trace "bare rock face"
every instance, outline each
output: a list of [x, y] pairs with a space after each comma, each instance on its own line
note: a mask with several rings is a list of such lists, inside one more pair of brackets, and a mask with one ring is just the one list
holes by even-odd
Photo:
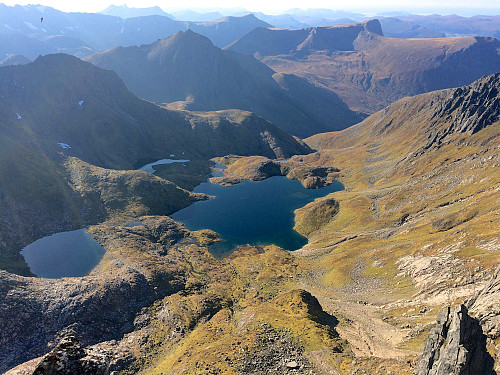
[[500, 116], [500, 72], [478, 80], [471, 85], [458, 88], [450, 91], [446, 98], [437, 107], [431, 118], [437, 120], [430, 124], [431, 130], [436, 123], [440, 122], [444, 119], [451, 124], [448, 128], [438, 130], [425, 148], [439, 144], [443, 141], [446, 136], [455, 133], [466, 133], [473, 134], [499, 120]]
[[109, 351], [103, 348], [97, 350], [91, 347], [83, 348], [77, 338], [75, 332], [70, 326], [59, 332], [58, 337], [58, 343], [49, 353], [26, 364], [18, 367], [6, 373], [12, 375], [97, 375], [105, 375], [116, 370], [119, 362], [126, 362], [131, 353], [117, 353], [112, 350]]
[[477, 320], [468, 315], [468, 311], [465, 305], [460, 305], [452, 309], [448, 307], [442, 310], [438, 315], [436, 326], [431, 331], [427, 339], [423, 353], [418, 368], [417, 375], [439, 375], [443, 374], [452, 375], [478, 375], [482, 374], [487, 375], [494, 374], [493, 367], [493, 359], [486, 349], [486, 337], [483, 333], [482, 329]]
[[472, 314], [477, 318], [484, 330], [484, 332], [490, 339], [495, 340], [500, 336], [500, 267], [498, 267], [490, 282], [474, 297], [468, 301], [468, 306]]

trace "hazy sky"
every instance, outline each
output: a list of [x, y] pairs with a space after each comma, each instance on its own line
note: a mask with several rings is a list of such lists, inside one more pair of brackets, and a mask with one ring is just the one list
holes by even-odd
[[187, 8], [191, 7], [202, 8], [214, 7], [227, 8], [240, 7], [252, 11], [260, 11], [270, 13], [275, 13], [292, 8], [326, 8], [336, 10], [348, 10], [357, 11], [362, 13], [393, 10], [408, 10], [421, 13], [428, 13], [487, 14], [500, 14], [500, 0], [376, 0], [351, 0], [347, 2], [343, 0], [216, 0], [209, 1], [203, 0], [184, 0], [178, 3], [167, 0], [85, 0], [78, 1], [58, 0], [0, 0], [7, 5], [39, 3], [64, 11], [97, 12], [102, 10], [111, 4], [120, 5], [125, 3], [130, 7], [138, 7], [159, 6], [167, 11], [177, 7]]

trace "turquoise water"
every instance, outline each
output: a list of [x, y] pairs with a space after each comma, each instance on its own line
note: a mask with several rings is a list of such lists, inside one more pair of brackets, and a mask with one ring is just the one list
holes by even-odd
[[44, 278], [78, 277], [87, 275], [101, 260], [105, 252], [104, 248], [83, 229], [73, 231], [57, 233], [40, 239], [25, 247], [21, 252], [25, 259], [32, 273], [39, 277]]
[[204, 201], [197, 202], [188, 207], [173, 214], [172, 218], [184, 224], [190, 230], [210, 229], [216, 231], [223, 238], [224, 242], [213, 244], [210, 250], [216, 257], [222, 257], [231, 253], [234, 248], [240, 245], [262, 245], [275, 244], [287, 250], [296, 250], [307, 244], [307, 239], [293, 230], [294, 220], [294, 210], [303, 206], [317, 198], [325, 196], [333, 192], [343, 190], [343, 185], [336, 181], [330, 186], [318, 189], [305, 189], [300, 182], [279, 176], [275, 176], [265, 180], [256, 182], [247, 180], [231, 187], [226, 187], [211, 183], [203, 183], [194, 189], [194, 192], [216, 196], [216, 198]]

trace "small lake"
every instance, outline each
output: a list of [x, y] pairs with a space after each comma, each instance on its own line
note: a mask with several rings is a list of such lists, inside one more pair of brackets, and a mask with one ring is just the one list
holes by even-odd
[[225, 240], [211, 246], [210, 250], [215, 257], [223, 257], [231, 253], [236, 246], [243, 245], [262, 245], [275, 244], [287, 250], [296, 250], [307, 244], [307, 239], [293, 230], [294, 222], [294, 210], [304, 206], [317, 198], [325, 196], [333, 192], [343, 190], [343, 185], [337, 181], [329, 186], [318, 189], [305, 189], [300, 182], [280, 176], [275, 176], [262, 181], [245, 181], [231, 187], [226, 187], [211, 183], [202, 183], [192, 191], [215, 196], [215, 198], [197, 202], [186, 208], [171, 215], [173, 219], [182, 223], [190, 230], [210, 229], [216, 231]]
[[85, 229], [58, 233], [40, 239], [25, 247], [21, 252], [25, 259], [32, 273], [41, 278], [80, 277], [87, 275], [101, 260], [105, 252], [103, 247], [87, 233]]
[[190, 160], [172, 159], [162, 159], [156, 161], [152, 163], [147, 164], [138, 169], [149, 173], [154, 174], [155, 171], [153, 167], [158, 165], [162, 165], [176, 163], [183, 163], [190, 162]]

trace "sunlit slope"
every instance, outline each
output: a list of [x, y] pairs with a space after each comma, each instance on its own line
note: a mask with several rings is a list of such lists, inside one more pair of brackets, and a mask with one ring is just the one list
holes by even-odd
[[[499, 158], [500, 74], [483, 78], [467, 87], [435, 92], [401, 100], [350, 129], [337, 133], [317, 135], [306, 140], [313, 147], [318, 147], [323, 158], [341, 169], [346, 191], [333, 194], [339, 205], [338, 212], [331, 221], [313, 234], [308, 248], [312, 257], [319, 256], [320, 263], [328, 270], [321, 279], [323, 283], [342, 289], [355, 282], [352, 271], [357, 265], [361, 265], [361, 276], [375, 277], [396, 296], [404, 293], [410, 280], [414, 292], [413, 303], [440, 304], [469, 296], [486, 281], [499, 261], [498, 247], [500, 204], [499, 190], [500, 178]], [[298, 213], [299, 217], [307, 212], [307, 207]], [[381, 300], [393, 298], [380, 295]]]

